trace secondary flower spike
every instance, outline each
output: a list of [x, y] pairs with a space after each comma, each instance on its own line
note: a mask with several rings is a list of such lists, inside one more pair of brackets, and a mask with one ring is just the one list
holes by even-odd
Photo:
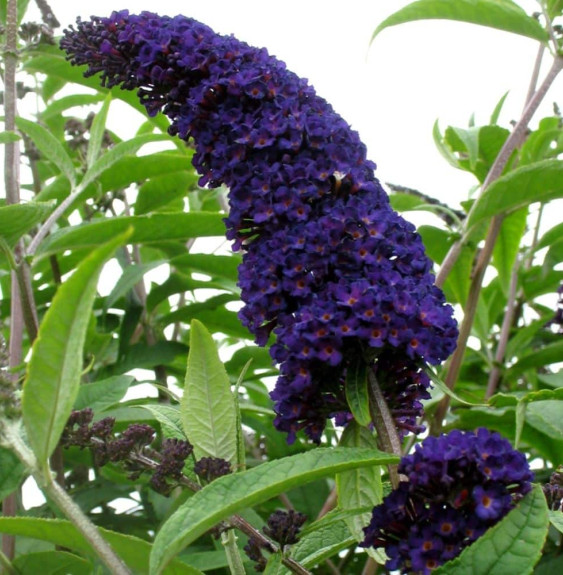
[[456, 430], [439, 437], [429, 437], [416, 446], [414, 454], [402, 458], [398, 471], [408, 478], [384, 499], [382, 503], [374, 508], [371, 522], [365, 529], [364, 547], [383, 548], [388, 556], [386, 568], [390, 570], [400, 570], [400, 574], [428, 575], [438, 566], [454, 558], [509, 512], [520, 498], [530, 491], [533, 475], [524, 454], [513, 449], [508, 441], [499, 434], [480, 427], [476, 432], [463, 432]]
[[220, 36], [204, 25], [185, 16], [162, 17], [146, 12], [134, 16], [123, 10], [105, 18], [95, 17], [66, 31], [60, 44], [74, 65], [88, 64], [87, 77], [100, 72], [103, 86], [136, 89], [150, 116], [162, 112], [171, 119], [170, 133], [193, 141], [196, 151], [192, 162], [201, 175], [200, 184], [212, 187], [228, 185], [230, 210], [226, 222], [228, 238], [234, 241], [233, 249], [244, 252], [238, 276], [244, 304], [239, 317], [263, 346], [273, 331], [277, 339], [270, 352], [282, 372], [273, 393], [277, 428], [288, 432], [290, 442], [301, 428], [314, 440], [319, 441], [328, 416], [343, 422], [349, 417], [344, 391], [345, 371], [354, 355], [371, 358], [400, 431], [420, 431], [416, 421], [423, 411], [419, 400], [427, 397], [428, 379], [419, 366], [441, 362], [454, 350], [457, 333], [456, 324], [440, 290], [435, 287], [430, 263], [415, 228], [392, 210], [357, 133], [310, 86], [264, 49], [255, 48], [230, 36]]

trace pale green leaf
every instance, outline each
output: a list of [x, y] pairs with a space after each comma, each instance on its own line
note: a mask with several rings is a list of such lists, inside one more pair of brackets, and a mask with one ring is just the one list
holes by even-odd
[[55, 448], [72, 409], [78, 392], [83, 365], [83, 347], [91, 311], [96, 293], [97, 282], [102, 266], [126, 240], [130, 233], [117, 236], [100, 247], [83, 260], [72, 276], [60, 286], [40, 326], [38, 335], [33, 345], [22, 395], [22, 413], [30, 444], [40, 463], [46, 465], [49, 457]]
[[29, 231], [36, 225], [46, 218], [53, 209], [55, 205], [51, 202], [28, 202], [30, 203], [15, 204], [0, 206], [0, 237], [4, 239], [9, 246], [13, 246], [20, 237]]
[[496, 105], [491, 115], [489, 124], [493, 125], [497, 125], [498, 119], [502, 110], [505, 101], [509, 93], [508, 90], [500, 99], [498, 103]]
[[268, 462], [237, 474], [220, 477], [196, 493], [177, 510], [162, 527], [155, 540], [151, 557], [151, 575], [161, 574], [163, 568], [176, 554], [218, 522], [244, 508], [255, 505], [291, 488], [319, 478], [360, 467], [398, 463], [398, 457], [371, 449], [339, 448], [317, 448], [308, 452]]
[[161, 426], [162, 433], [165, 438], [185, 440], [187, 439], [183, 429], [181, 413], [179, 407], [175, 406], [162, 405], [144, 404], [142, 408], [150, 411]]
[[190, 327], [190, 346], [184, 390], [181, 402], [181, 411], [183, 427], [187, 436], [194, 447], [194, 453], [197, 459], [204, 457], [221, 458], [235, 465], [237, 459], [237, 419], [234, 399], [231, 389], [229, 378], [217, 352], [217, 345], [202, 323], [194, 319]]
[[458, 557], [433, 571], [433, 575], [505, 575], [510, 574], [529, 575], [539, 558], [547, 534], [548, 522], [548, 512], [545, 497], [540, 486], [536, 485], [512, 511], [497, 524], [490, 528]]
[[100, 110], [95, 115], [90, 130], [90, 135], [87, 152], [86, 161], [87, 168], [91, 167], [97, 159], [100, 153], [105, 130], [106, 126], [106, 122], [112, 97], [110, 92], [109, 92]]
[[14, 132], [8, 131], [2, 131], [4, 132], [0, 132], [0, 144], [13, 143], [18, 141], [21, 140], [21, 136], [18, 134]]
[[96, 413], [103, 411], [108, 408], [117, 403], [124, 397], [127, 391], [134, 380], [133, 376], [124, 375], [112, 377], [106, 379], [80, 385], [77, 397], [74, 405], [74, 409], [79, 410], [89, 407]]
[[73, 187], [76, 183], [76, 170], [72, 160], [59, 140], [45, 128], [36, 122], [25, 119], [21, 117], [16, 117], [16, 124], [19, 129], [24, 132], [30, 137], [42, 156], [53, 163], [69, 181]]
[[563, 161], [550, 159], [538, 162], [515, 169], [497, 179], [489, 186], [474, 203], [467, 220], [467, 229], [471, 229], [480, 222], [500, 214], [506, 214], [527, 206], [535, 202], [544, 202], [563, 197]]
[[547, 43], [549, 36], [537, 20], [527, 15], [525, 11], [516, 4], [510, 0], [418, 0], [398, 10], [378, 25], [372, 36], [372, 41], [380, 32], [386, 28], [400, 24], [420, 20], [435, 19], [459, 21], [481, 25], [521, 35]]
[[95, 104], [104, 99], [103, 94], [71, 94], [71, 95], [60, 98], [55, 101], [46, 108], [41, 114], [41, 119], [46, 120], [59, 114], [70, 108]]

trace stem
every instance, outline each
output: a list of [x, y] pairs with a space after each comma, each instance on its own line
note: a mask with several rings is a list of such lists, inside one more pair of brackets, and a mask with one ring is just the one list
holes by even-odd
[[496, 392], [500, 378], [501, 372], [501, 366], [504, 360], [511, 329], [513, 324], [517, 300], [518, 274], [518, 265], [512, 271], [509, 291], [509, 295], [500, 334], [493, 367], [490, 373], [486, 391], [485, 398], [488, 399]]
[[[451, 390], [456, 383], [462, 363], [475, 315], [484, 276], [490, 261], [497, 238], [500, 232], [504, 215], [493, 216], [483, 248], [475, 266], [467, 300], [464, 310], [464, 318], [461, 324], [457, 347], [450, 361], [445, 379], [445, 382]], [[482, 188], [483, 191], [502, 174], [514, 149], [523, 142], [528, 124], [554, 80], [563, 67], [563, 57], [556, 56], [550, 69], [543, 82], [527, 104], [520, 120], [512, 133], [506, 141], [489, 172]], [[431, 426], [431, 434], [440, 433], [445, 415], [449, 407], [450, 397], [446, 395], [437, 407]], [[436, 285], [441, 286], [455, 262], [450, 260], [450, 254], [456, 250], [451, 249], [436, 279]], [[456, 242], [460, 252], [462, 243]]]
[[2, 572], [8, 575], [19, 575], [19, 571], [13, 566], [9, 558], [0, 550], [0, 567], [2, 568]]
[[[555, 79], [563, 67], [563, 57], [558, 55], [554, 59], [550, 69], [540, 87], [533, 95], [528, 102], [523, 112], [522, 116], [516, 125], [513, 131], [507, 139], [489, 171], [481, 189], [481, 196], [488, 186], [493, 182], [500, 177], [507, 164], [510, 157], [515, 149], [521, 145], [525, 138], [528, 125], [532, 117]], [[442, 287], [446, 279], [453, 268], [461, 252], [463, 245], [463, 240], [459, 240], [453, 244], [445, 258], [436, 277], [436, 286]], [[467, 236], [465, 232], [462, 236]]]
[[240, 555], [239, 549], [236, 543], [237, 539], [233, 530], [229, 530], [221, 534], [221, 540], [225, 550], [230, 571], [232, 575], [246, 575], [246, 573], [241, 556]]
[[[401, 442], [398, 435], [395, 424], [376, 377], [372, 369], [368, 366], [368, 383], [369, 405], [370, 414], [377, 433], [377, 439], [380, 447], [383, 451], [401, 456]], [[392, 485], [394, 489], [398, 486], [400, 480], [397, 469], [398, 464], [388, 465], [389, 474]]]
[[47, 497], [55, 503], [60, 510], [86, 539], [92, 548], [108, 568], [113, 575], [131, 575], [129, 570], [114, 552], [111, 547], [101, 536], [96, 527], [87, 517], [80, 508], [61, 486], [53, 480], [50, 470], [41, 469], [33, 453], [22, 440], [20, 426], [12, 425], [4, 425], [4, 436], [7, 444], [28, 468], [35, 480]]
[[[8, 0], [6, 7], [6, 44], [4, 50], [4, 125], [6, 131], [15, 131], [15, 119], [17, 111], [16, 73], [18, 61], [17, 48], [17, 0]], [[14, 368], [22, 363], [23, 357], [23, 323], [20, 293], [16, 273], [12, 269], [11, 276], [11, 300], [10, 323], [9, 358], [9, 367]], [[4, 161], [4, 178], [6, 194], [6, 204], [17, 204], [20, 200], [19, 172], [20, 152], [19, 142], [9, 142], [5, 144]], [[14, 573], [11, 561], [15, 555], [15, 539], [14, 535], [2, 534], [2, 564], [4, 573]], [[4, 499], [2, 506], [2, 516], [15, 516], [17, 512], [17, 502], [16, 493], [12, 493]], [[18, 241], [19, 246], [23, 245]]]

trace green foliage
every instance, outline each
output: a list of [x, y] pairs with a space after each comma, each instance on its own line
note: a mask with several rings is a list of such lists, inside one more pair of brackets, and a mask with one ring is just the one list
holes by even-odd
[[160, 573], [163, 567], [183, 548], [220, 520], [248, 506], [255, 505], [291, 488], [324, 476], [355, 468], [392, 463], [397, 461], [397, 457], [374, 450], [362, 448], [319, 448], [309, 452], [265, 463], [254, 468], [238, 474], [221, 477], [197, 493], [181, 506], [169, 520], [163, 525], [156, 538], [151, 556], [151, 573]]
[[[230, 574], [225, 548], [209, 532], [237, 513], [249, 526], [237, 531], [236, 555], [275, 510], [291, 506], [309, 517], [296, 543], [278, 551], [264, 550], [268, 574], [289, 575], [288, 557], [313, 573], [361, 575], [368, 555], [383, 564], [381, 551], [357, 549], [366, 525], [389, 484], [386, 466], [398, 458], [378, 451], [378, 439], [368, 427], [371, 421], [365, 364], [360, 362], [346, 373], [346, 398], [354, 419], [343, 429], [328, 426], [317, 449], [299, 435], [292, 445], [272, 426], [275, 415], [269, 393], [278, 371], [267, 348], [258, 348], [238, 317], [240, 253], [231, 253], [225, 239], [226, 189], [201, 189], [192, 162], [194, 147], [168, 135], [169, 121], [161, 113], [149, 118], [134, 91], [101, 88], [97, 77], [84, 78], [82, 69], [70, 65], [57, 47], [43, 42], [19, 45], [20, 78], [33, 83], [34, 111], [22, 100], [15, 130], [0, 132], [0, 148], [18, 145], [23, 152], [22, 204], [0, 205], [0, 501], [17, 491], [31, 472], [64, 474], [68, 495], [134, 574], [193, 575], [204, 572]], [[547, 575], [561, 571], [562, 513], [547, 509], [539, 484], [547, 482], [563, 453], [563, 384], [561, 326], [556, 323], [557, 291], [563, 281], [563, 225], [557, 216], [563, 197], [563, 122], [559, 109], [530, 122], [523, 141], [509, 153], [496, 178], [482, 189], [504, 146], [511, 143], [513, 127], [500, 119], [508, 93], [493, 97], [484, 124], [448, 125], [445, 117], [435, 121], [431, 137], [446, 163], [473, 176], [474, 186], [458, 206], [399, 186], [390, 195], [391, 206], [401, 212], [417, 212], [423, 223], [417, 228], [438, 272], [460, 241], [459, 255], [442, 283], [447, 300], [470, 322], [468, 345], [452, 388], [447, 386], [450, 364], [427, 370], [434, 386], [422, 421], [434, 434], [440, 403], [449, 400], [445, 430], [485, 427], [501, 432], [535, 464], [537, 485], [508, 516], [436, 574], [469, 575], [516, 573]], [[10, 564], [20, 575], [67, 573], [87, 575], [106, 573], [98, 553], [72, 522], [59, 519], [62, 511], [49, 500], [30, 510], [18, 503], [18, 517], [0, 517], [0, 532], [17, 538], [17, 552]], [[417, 0], [395, 12], [376, 27], [372, 40], [388, 27], [401, 43], [410, 41], [407, 22], [435, 19], [472, 23], [536, 40], [557, 51], [544, 18], [552, 18], [556, 37], [563, 6], [561, 0], [542, 0], [543, 16], [531, 16], [512, 0]], [[94, 423], [109, 417], [115, 419], [112, 439], [119, 439], [131, 424], [151, 425], [155, 441], [131, 451], [139, 460], [101, 464], [88, 447], [61, 448], [60, 437], [72, 410], [92, 409]], [[188, 441], [195, 447], [180, 473], [167, 479], [170, 492], [165, 496], [151, 488], [164, 440]], [[233, 473], [207, 484], [194, 473], [194, 460], [218, 456], [232, 463]], [[476, 303], [470, 299], [492, 218], [502, 220]], [[31, 458], [19, 459], [2, 433], [18, 419], [20, 407], [26, 433], [21, 439], [39, 461], [39, 471]], [[115, 112], [121, 105], [134, 113], [133, 137], [122, 140]], [[14, 360], [10, 355], [23, 321], [38, 326], [38, 338], [25, 328]], [[26, 290], [20, 307], [12, 291], [12, 271]], [[29, 0], [18, 0], [18, 18], [24, 18]], [[7, 2], [0, 0], [0, 22], [5, 23]], [[412, 449], [417, 441], [410, 435], [403, 443], [404, 450]], [[337, 491], [336, 509], [329, 504]]]
[[543, 492], [539, 486], [535, 486], [533, 490], [502, 520], [490, 529], [474, 543], [462, 552], [460, 556], [434, 571], [438, 575], [502, 575], [506, 573], [517, 572], [526, 575], [532, 572], [533, 568], [539, 557], [547, 534], [547, 509]]

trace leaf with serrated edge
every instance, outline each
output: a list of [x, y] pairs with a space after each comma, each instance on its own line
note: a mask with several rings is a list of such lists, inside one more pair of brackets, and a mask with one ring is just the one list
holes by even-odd
[[[25, 517], [0, 517], [0, 533], [26, 537], [45, 541], [71, 549], [93, 558], [97, 557], [84, 537], [69, 521], [63, 520]], [[98, 531], [101, 535], [119, 555], [135, 575], [148, 575], [149, 554], [151, 547], [150, 543], [139, 538], [98, 527]], [[203, 575], [201, 571], [184, 563], [177, 559], [173, 559], [163, 572], [163, 575]]]
[[372, 40], [385, 28], [412, 21], [430, 19], [444, 19], [477, 24], [522, 35], [533, 39], [546, 42], [549, 38], [547, 33], [537, 20], [529, 16], [521, 7], [509, 0], [419, 0], [408, 5], [394, 13], [378, 25], [372, 36]]
[[89, 407], [96, 413], [100, 412], [117, 403], [124, 397], [129, 387], [135, 379], [132, 376], [122, 375], [81, 385], [74, 405], [74, 409], [79, 410]]
[[182, 426], [180, 408], [176, 407], [164, 405], [156, 405], [146, 404], [141, 406], [142, 408], [151, 412], [160, 424], [164, 438], [185, 440], [187, 439]]
[[194, 453], [197, 459], [204, 457], [221, 458], [235, 465], [237, 458], [237, 418], [234, 398], [231, 390], [230, 381], [224, 366], [219, 357], [217, 350], [217, 345], [202, 323], [197, 320], [192, 320], [190, 328], [190, 348], [183, 396], [181, 402], [182, 423], [187, 436], [194, 447]]
[[526, 495], [510, 513], [462, 552], [460, 556], [433, 571], [433, 575], [505, 575], [509, 574], [528, 575], [538, 560], [547, 534], [548, 526], [548, 511], [544, 494], [540, 486], [536, 484], [530, 493]]
[[40, 326], [38, 335], [32, 347], [32, 354], [23, 388], [22, 403], [22, 414], [31, 446], [40, 464], [46, 465], [49, 457], [55, 448], [74, 404], [78, 392], [83, 364], [83, 348], [91, 310], [96, 295], [97, 281], [103, 265], [126, 240], [131, 232], [127, 232], [116, 237], [90, 254], [79, 266], [70, 278], [60, 286]]
[[179, 552], [218, 522], [238, 511], [265, 501], [284, 491], [319, 478], [360, 467], [398, 463], [399, 458], [393, 455], [370, 449], [342, 448], [319, 448], [303, 453], [268, 462], [238, 474], [221, 477], [197, 492], [176, 511], [162, 527], [156, 537], [151, 555], [151, 575], [160, 574], [164, 566]]

